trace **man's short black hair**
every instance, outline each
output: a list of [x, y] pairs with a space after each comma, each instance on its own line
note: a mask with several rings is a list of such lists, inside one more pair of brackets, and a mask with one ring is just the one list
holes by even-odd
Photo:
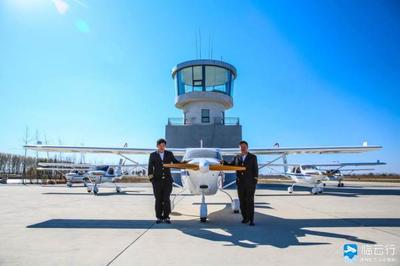
[[239, 142], [239, 145], [244, 144], [248, 147], [248, 143], [245, 141], [243, 140]]
[[157, 140], [157, 146], [163, 143], [166, 145], [167, 143], [165, 139], [161, 138]]

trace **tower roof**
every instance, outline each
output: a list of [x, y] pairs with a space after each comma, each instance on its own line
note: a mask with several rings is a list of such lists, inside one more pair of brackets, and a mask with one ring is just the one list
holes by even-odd
[[223, 61], [218, 60], [204, 59], [198, 59], [196, 60], [192, 60], [183, 62], [175, 66], [172, 70], [172, 78], [175, 78], [176, 73], [180, 70], [187, 67], [196, 66], [215, 66], [224, 68], [228, 70], [233, 74], [235, 79], [237, 76], [237, 72], [236, 68], [232, 65]]

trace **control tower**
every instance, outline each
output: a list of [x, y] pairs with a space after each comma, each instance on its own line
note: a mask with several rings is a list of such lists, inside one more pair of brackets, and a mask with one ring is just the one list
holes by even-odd
[[176, 93], [175, 106], [182, 110], [183, 114], [181, 118], [169, 118], [166, 127], [166, 138], [169, 147], [179, 148], [196, 147], [200, 147], [201, 140], [204, 147], [211, 147], [228, 148], [237, 147], [239, 142], [242, 138], [242, 130], [238, 117], [225, 117], [225, 111], [233, 107], [233, 93], [234, 81], [237, 76], [236, 68], [232, 65], [222, 61], [214, 60], [203, 60], [197, 60], [187, 61], [179, 64], [172, 69], [172, 76], [176, 85]]

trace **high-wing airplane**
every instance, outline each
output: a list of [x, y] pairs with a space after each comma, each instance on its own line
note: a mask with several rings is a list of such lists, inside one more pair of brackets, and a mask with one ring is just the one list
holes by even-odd
[[[224, 185], [223, 174], [224, 172], [245, 170], [240, 166], [230, 166], [220, 164], [224, 156], [235, 156], [240, 152], [239, 148], [168, 148], [177, 156], [183, 156], [183, 163], [179, 164], [170, 164], [164, 166], [168, 167], [181, 169], [182, 179], [182, 185], [183, 191], [187, 190], [192, 194], [202, 196], [202, 201], [200, 207], [200, 220], [204, 223], [207, 219], [207, 206], [205, 200], [205, 195], [215, 195], [219, 189], [230, 197], [232, 210], [236, 213], [239, 209], [239, 200], [231, 197], [224, 189], [230, 186], [234, 181]], [[257, 148], [249, 149], [249, 152], [258, 155], [272, 155], [277, 157], [264, 166], [272, 163], [291, 154], [327, 154], [350, 153], [359, 153], [377, 150], [383, 148], [380, 146], [364, 146], [328, 147], [315, 147], [293, 148], [276, 147], [274, 148]], [[125, 155], [149, 155], [154, 149], [131, 148], [123, 147], [90, 147], [68, 146], [38, 145], [25, 145], [24, 148], [37, 151], [52, 152], [68, 152], [91, 153], [116, 154], [128, 160], [131, 160]]]
[[[117, 194], [121, 192], [121, 188], [116, 182], [122, 179], [124, 175], [122, 172], [122, 167], [137, 167], [137, 164], [131, 165], [125, 165], [122, 157], [118, 165], [101, 165], [81, 164], [59, 163], [39, 163], [37, 170], [44, 171], [55, 171], [59, 172], [63, 174], [67, 181], [67, 186], [72, 188], [72, 184], [77, 182], [84, 183], [84, 185], [87, 189], [88, 193], [93, 192], [96, 196], [99, 191], [99, 185], [103, 183], [114, 183]], [[67, 173], [63, 172], [67, 171]]]
[[71, 188], [73, 183], [83, 183], [86, 188], [87, 184], [90, 180], [88, 174], [89, 171], [94, 169], [95, 167], [94, 165], [81, 163], [80, 164], [70, 163], [50, 163], [40, 162], [35, 170], [42, 171], [54, 171], [59, 173], [64, 176], [67, 181], [67, 186]]
[[[341, 168], [352, 166], [370, 166], [385, 165], [386, 163], [378, 161], [376, 162], [366, 162], [346, 163], [324, 164], [288, 164], [285, 157], [283, 164], [278, 164], [272, 163], [267, 166], [271, 167], [282, 166], [284, 169], [283, 175], [291, 179], [296, 182], [290, 187], [288, 187], [288, 192], [292, 193], [295, 185], [298, 184], [309, 186], [312, 186], [311, 193], [314, 194], [322, 193], [325, 185], [324, 181], [334, 180], [338, 181], [338, 187], [343, 187], [344, 185], [342, 181], [344, 176], [341, 171], [347, 171]], [[347, 169], [353, 171], [362, 171], [366, 169], [356, 169]], [[318, 167], [326, 167], [331, 168], [324, 170]]]

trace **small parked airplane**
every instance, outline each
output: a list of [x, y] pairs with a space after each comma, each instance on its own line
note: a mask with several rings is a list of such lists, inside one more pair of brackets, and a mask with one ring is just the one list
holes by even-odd
[[[284, 164], [274, 164], [274, 163], [267, 165], [270, 167], [282, 166], [284, 169], [283, 175], [291, 179], [296, 182], [290, 187], [288, 187], [288, 192], [292, 193], [295, 185], [300, 184], [308, 186], [312, 186], [311, 193], [314, 194], [322, 193], [325, 185], [324, 181], [328, 181], [332, 179], [338, 181], [338, 187], [343, 187], [343, 176], [342, 172], [347, 170], [342, 168], [350, 166], [370, 166], [383, 165], [387, 164], [378, 160], [377, 162], [349, 163], [321, 164], [288, 164], [286, 158], [284, 158]], [[355, 169], [347, 169], [350, 171], [362, 171], [366, 169]], [[318, 167], [330, 167], [330, 169], [324, 170]]]
[[[227, 184], [223, 184], [224, 172], [245, 170], [240, 166], [221, 165], [222, 156], [234, 156], [240, 153], [239, 148], [168, 148], [177, 156], [182, 156], [185, 163], [164, 165], [168, 167], [181, 169], [182, 179], [182, 186], [174, 184], [183, 188], [182, 192], [187, 190], [194, 195], [202, 195], [202, 201], [200, 207], [200, 220], [204, 223], [207, 219], [207, 206], [205, 200], [205, 195], [214, 195], [219, 190], [227, 194], [231, 200], [231, 209], [236, 213], [239, 209], [239, 200], [231, 197], [224, 189], [228, 187], [236, 181], [233, 181]], [[293, 148], [276, 147], [274, 148], [257, 148], [249, 149], [250, 152], [256, 155], [273, 155], [278, 157], [264, 165], [268, 165], [280, 159], [292, 154], [327, 154], [350, 153], [357, 153], [373, 151], [381, 149], [381, 146], [370, 146], [365, 145], [361, 146], [331, 147], [315, 147]], [[148, 155], [155, 150], [149, 148], [107, 147], [90, 147], [68, 146], [38, 145], [25, 145], [24, 148], [37, 151], [50, 152], [66, 152], [116, 154], [132, 162], [126, 155]], [[97, 184], [100, 179], [95, 179], [94, 188]]]
[[89, 181], [90, 183], [89, 177], [87, 173], [96, 167], [94, 165], [81, 163], [80, 164], [70, 163], [48, 163], [42, 162], [38, 164], [36, 170], [41, 171], [54, 171], [59, 173], [64, 176], [67, 181], [67, 186], [71, 188], [73, 183], [83, 183], [86, 188]]
[[[100, 165], [82, 164], [60, 163], [39, 163], [37, 170], [44, 171], [55, 171], [59, 172], [64, 175], [67, 181], [67, 186], [71, 188], [73, 183], [84, 183], [84, 186], [87, 187], [87, 192], [89, 193], [93, 192], [96, 196], [99, 191], [99, 185], [103, 183], [111, 183], [115, 184], [116, 192], [119, 193], [121, 192], [121, 187], [117, 185], [117, 181], [121, 180], [125, 174], [122, 173], [122, 167], [136, 167], [140, 164], [129, 165], [125, 165], [122, 157], [118, 165]], [[63, 172], [68, 171], [67, 174]]]

